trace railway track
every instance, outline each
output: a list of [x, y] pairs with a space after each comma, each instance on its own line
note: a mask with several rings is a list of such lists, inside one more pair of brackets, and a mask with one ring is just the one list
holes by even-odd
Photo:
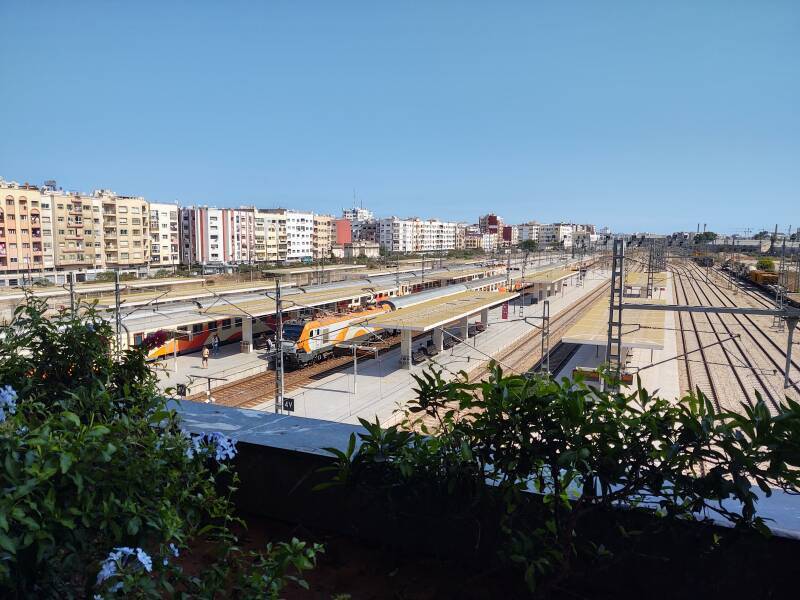
[[[719, 408], [719, 394], [714, 383], [705, 347], [701, 339], [695, 313], [687, 313], [677, 312], [680, 345], [678, 349], [680, 354], [683, 358], [684, 372], [687, 382], [687, 387], [691, 392], [698, 388]], [[687, 295], [679, 278], [674, 277], [676, 302], [680, 304], [689, 304]], [[698, 352], [701, 359], [700, 363], [692, 361], [690, 355]], [[687, 323], [691, 323], [691, 328], [687, 328]]]
[[[742, 330], [759, 351], [754, 357], [758, 362], [767, 363], [765, 370], [772, 370], [783, 378], [785, 371], [786, 352], [785, 337], [786, 333], [784, 327], [779, 332], [772, 328], [769, 321], [772, 317], [762, 317], [744, 314], [740, 315], [723, 315], [733, 324]], [[718, 285], [705, 284], [709, 291], [724, 306], [738, 306], [737, 302]], [[751, 299], [762, 307], [775, 308], [775, 303], [765, 299], [759, 294], [748, 290], [744, 290]], [[772, 385], [777, 400], [782, 398], [785, 393], [782, 385]], [[800, 386], [796, 383], [790, 386], [790, 390], [800, 393]], [[796, 369], [800, 369], [800, 365], [794, 358], [790, 365]], [[773, 403], [773, 407], [777, 408], [777, 403]], [[782, 345], [776, 338], [781, 338]]]
[[[535, 329], [497, 356], [496, 360], [507, 368], [519, 373], [529, 372], [532, 367], [541, 361], [541, 333], [540, 329]], [[607, 294], [610, 287], [610, 282], [606, 282], [573, 304], [568, 309], [550, 318], [550, 346], [555, 347], [560, 341], [567, 329], [599, 298]], [[478, 379], [487, 373], [487, 367], [483, 366], [470, 374], [470, 380]], [[538, 325], [541, 319], [536, 319]]]
[[[787, 392], [800, 392], [800, 386], [792, 384], [788, 390], [783, 390], [783, 380], [785, 360], [785, 346], [781, 346], [770, 332], [769, 324], [764, 320], [769, 318], [730, 314], [709, 314], [703, 319], [693, 313], [688, 313], [697, 342], [702, 346], [703, 334], [708, 345], [709, 330], [701, 331], [697, 322], [709, 328], [718, 342], [714, 349], [702, 353], [702, 367], [692, 365], [684, 353], [684, 365], [690, 386], [698, 385], [719, 408], [738, 410], [741, 400], [753, 404], [756, 400], [756, 392], [767, 401], [773, 410], [777, 410], [780, 402]], [[694, 265], [675, 267], [678, 298], [683, 294], [683, 303], [710, 306], [741, 306], [743, 302], [738, 302], [715, 281]], [[747, 289], [740, 288], [748, 298], [762, 307], [774, 308], [774, 304]], [[687, 319], [679, 312], [681, 335], [685, 349], [690, 350], [695, 344], [686, 341], [685, 324]], [[733, 390], [729, 384], [716, 384], [724, 381], [735, 381], [737, 390]], [[792, 366], [800, 370], [800, 366], [793, 359]], [[693, 300], [689, 299], [688, 291], [692, 294]], [[709, 390], [704, 389], [704, 382]]]
[[[275, 372], [265, 365], [265, 372], [213, 388], [212, 393], [215, 403], [226, 406], [240, 408], [252, 408], [275, 398]], [[290, 392], [299, 388], [314, 380], [345, 369], [353, 362], [352, 353], [336, 357], [293, 371], [285, 371], [284, 376], [284, 392]], [[399, 336], [386, 337], [380, 342], [374, 345], [381, 354], [399, 346], [400, 340]], [[207, 395], [203, 392], [189, 396], [188, 400], [199, 401], [204, 401]], [[359, 351], [359, 360], [366, 360], [374, 358], [374, 354]]]

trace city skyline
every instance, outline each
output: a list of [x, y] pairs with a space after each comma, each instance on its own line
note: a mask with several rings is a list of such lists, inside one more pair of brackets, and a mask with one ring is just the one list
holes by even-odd
[[693, 231], [698, 222], [725, 234], [796, 225], [800, 152], [800, 94], [795, 57], [800, 49], [797, 8], [788, 2], [764, 6], [680, 3], [658, 8], [633, 5], [552, 7], [511, 4], [502, 9], [463, 3], [407, 7], [402, 11], [368, 5], [316, 6], [302, 13], [283, 4], [226, 7], [200, 3], [190, 12], [178, 6], [38, 3], [9, 2], [0, 9], [6, 23], [52, 23], [71, 33], [68, 45], [44, 26], [31, 44], [26, 26], [12, 27], [0, 41], [0, 73], [14, 88], [0, 99], [0, 110], [8, 116], [0, 142], [0, 171], [6, 178], [38, 184], [49, 178], [70, 189], [108, 188], [158, 201], [226, 207], [255, 204], [336, 214], [351, 203], [353, 192], [376, 214], [468, 221], [492, 209], [511, 223], [529, 220], [590, 222], [619, 231]]

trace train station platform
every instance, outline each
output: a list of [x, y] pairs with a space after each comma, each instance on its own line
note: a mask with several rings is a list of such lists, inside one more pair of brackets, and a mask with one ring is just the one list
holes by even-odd
[[[359, 417], [372, 420], [377, 416], [383, 424], [392, 423], [400, 417], [395, 412], [414, 397], [415, 377], [430, 367], [441, 369], [444, 379], [453, 379], [460, 371], [477, 372], [488, 364], [490, 360], [517, 342], [520, 337], [531, 333], [538, 321], [532, 317], [541, 316], [542, 304], [525, 304], [525, 318], [518, 316], [520, 297], [510, 300], [508, 318], [504, 319], [502, 305], [488, 309], [488, 328], [419, 364], [412, 364], [409, 369], [401, 368], [401, 350], [397, 348], [372, 359], [358, 361], [356, 378], [353, 366], [314, 380], [288, 394], [295, 399], [295, 415], [342, 422], [357, 423]], [[608, 280], [608, 273], [590, 273], [582, 286], [567, 287], [563, 294], [550, 299], [550, 316], [555, 316]], [[423, 333], [411, 341], [412, 352], [428, 345], [433, 334]], [[444, 328], [452, 335], [461, 339], [463, 322]], [[270, 400], [255, 408], [271, 411], [274, 403]], [[469, 319], [468, 327], [473, 322], [482, 319], [479, 314]]]
[[[640, 376], [643, 387], [652, 392], [657, 392], [663, 398], [673, 399], [681, 395], [678, 367], [675, 313], [667, 311], [638, 311], [625, 309], [623, 313], [623, 353], [625, 360], [622, 371], [634, 375], [634, 383], [626, 388], [635, 389], [635, 376]], [[608, 299], [603, 297], [583, 317], [568, 330], [561, 340], [566, 343], [575, 343], [583, 345], [557, 376], [571, 377], [578, 368], [593, 370], [605, 362], [605, 350], [608, 332]], [[655, 304], [669, 304], [673, 302], [673, 290], [671, 278], [664, 277], [661, 299], [626, 298], [626, 302], [647, 302]]]

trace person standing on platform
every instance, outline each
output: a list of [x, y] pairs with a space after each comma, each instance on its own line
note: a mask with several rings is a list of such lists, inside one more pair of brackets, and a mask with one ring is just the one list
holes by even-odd
[[204, 346], [202, 350], [201, 356], [202, 358], [202, 366], [203, 370], [208, 368], [208, 364], [209, 354], [210, 354], [208, 346]]

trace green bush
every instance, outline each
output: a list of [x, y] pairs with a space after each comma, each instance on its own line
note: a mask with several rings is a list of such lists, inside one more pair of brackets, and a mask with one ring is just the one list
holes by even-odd
[[758, 260], [756, 267], [758, 270], [771, 272], [775, 272], [775, 262], [772, 258], [768, 257], [763, 257]]
[[[144, 348], [131, 348], [116, 358], [110, 350], [113, 329], [90, 307], [81, 307], [81, 317], [64, 311], [52, 319], [44, 318], [45, 303], [29, 297], [27, 305], [18, 308], [11, 323], [0, 330], [0, 536], [0, 597], [45, 597], [74, 598], [121, 595], [159, 598], [179, 590], [182, 597], [210, 597], [215, 593], [232, 592], [242, 597], [274, 597], [287, 581], [289, 567], [278, 573], [276, 564], [303, 570], [311, 567], [320, 547], [297, 544], [268, 548], [260, 554], [241, 551], [231, 527], [239, 524], [230, 497], [238, 481], [230, 463], [236, 447], [220, 433], [191, 437], [180, 431], [178, 414], [169, 410], [145, 361]], [[185, 574], [175, 555], [198, 544], [211, 544], [217, 559], [202, 574]]]
[[[393, 507], [424, 506], [428, 512], [444, 505], [448, 518], [465, 517], [469, 523], [481, 523], [481, 531], [500, 531], [501, 560], [519, 567], [531, 589], [551, 590], [570, 578], [576, 561], [584, 565], [624, 556], [653, 535], [680, 530], [679, 523], [715, 515], [734, 524], [733, 530], [769, 531], [756, 510], [757, 497], [750, 487], [755, 484], [769, 496], [773, 487], [798, 492], [800, 457], [800, 404], [787, 399], [778, 415], [771, 415], [763, 401], [742, 407], [742, 414], [718, 410], [699, 392], [679, 400], [663, 400], [640, 388], [629, 394], [603, 392], [575, 381], [505, 375], [495, 366], [489, 380], [474, 385], [462, 380], [447, 382], [435, 370], [416, 377], [417, 395], [402, 424], [384, 429], [377, 423], [361, 422], [366, 430], [357, 449], [354, 435], [347, 451], [328, 449], [337, 459], [330, 480], [319, 487], [334, 485], [354, 486], [358, 497], [380, 497]], [[715, 533], [708, 536], [710, 546], [720, 542]], [[486, 515], [496, 515], [497, 522], [485, 524]], [[640, 523], [634, 534], [629, 523]]]

